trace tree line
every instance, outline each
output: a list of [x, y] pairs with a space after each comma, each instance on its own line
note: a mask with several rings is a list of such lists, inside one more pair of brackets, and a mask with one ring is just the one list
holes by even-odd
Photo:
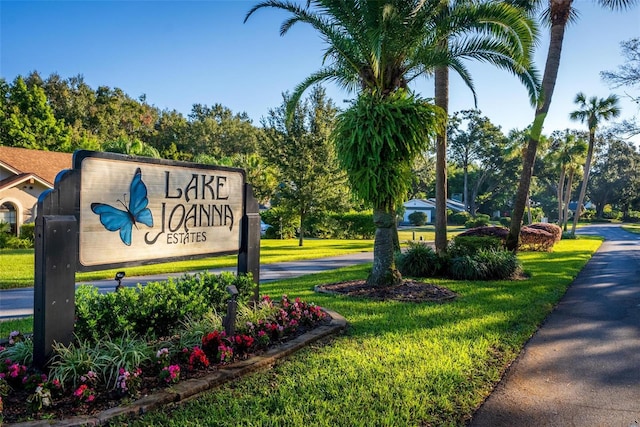
[[[566, 24], [575, 13], [572, 0], [528, 1], [511, 0], [499, 1], [411, 1], [401, 0], [349, 2], [326, 0], [314, 0], [301, 6], [288, 2], [275, 1], [259, 3], [246, 12], [245, 21], [262, 8], [278, 8], [289, 15], [279, 30], [283, 36], [297, 23], [308, 24], [321, 35], [327, 46], [324, 66], [297, 85], [276, 116], [282, 126], [274, 131], [283, 144], [294, 145], [314, 138], [300, 138], [296, 131], [320, 133], [313, 122], [296, 121], [297, 108], [304, 92], [318, 84], [331, 81], [357, 95], [351, 105], [335, 116], [335, 125], [329, 134], [335, 143], [336, 157], [354, 195], [372, 209], [375, 228], [374, 265], [367, 282], [375, 286], [401, 283], [401, 277], [394, 263], [394, 251], [398, 249], [396, 226], [396, 210], [410, 191], [414, 167], [425, 152], [435, 152], [436, 249], [439, 254], [447, 251], [445, 206], [448, 193], [448, 72], [453, 69], [475, 94], [473, 81], [464, 62], [470, 59], [479, 59], [509, 72], [521, 81], [529, 93], [529, 102], [537, 108], [532, 126], [524, 131], [525, 148], [520, 150], [522, 161], [517, 188], [513, 197], [512, 216], [506, 247], [517, 251], [525, 204], [530, 216], [534, 174], [543, 140], [542, 130], [554, 90]], [[574, 118], [588, 124], [589, 139], [575, 218], [580, 216], [581, 203], [586, 193], [596, 140], [595, 133], [601, 122], [616, 116], [619, 111], [613, 104], [607, 113], [602, 100], [578, 94], [575, 101], [583, 103]], [[539, 30], [534, 11], [544, 9], [541, 19], [550, 21], [551, 40], [542, 80], [531, 60]], [[210, 147], [206, 139], [184, 140], [190, 144], [183, 149], [175, 141], [161, 150], [160, 154], [185, 153], [195, 160], [217, 156], [215, 143]], [[423, 75], [434, 75], [435, 99], [431, 102], [410, 89], [409, 82]], [[51, 132], [64, 148], [71, 144], [71, 137], [59, 127], [54, 114], [43, 115], [41, 133]], [[3, 120], [8, 134], [27, 144], [34, 142], [26, 130], [32, 123], [14, 123], [12, 115], [10, 120]], [[142, 141], [146, 123], [152, 123], [152, 117], [128, 121], [124, 114], [119, 126]], [[216, 118], [203, 125], [199, 119], [201, 113], [208, 119], [213, 109], [195, 107], [187, 121], [189, 130], [201, 129], [208, 133], [208, 127]], [[297, 187], [310, 180], [305, 176], [296, 183], [279, 180], [274, 194], [305, 194]], [[602, 6], [621, 9], [635, 4], [637, 0], [601, 1]], [[88, 122], [99, 121], [111, 105], [104, 100]], [[470, 165], [467, 161], [463, 194], [469, 199]], [[310, 211], [299, 202], [295, 204], [301, 219]], [[491, 170], [480, 175], [479, 184], [489, 183]], [[480, 185], [476, 185], [473, 200], [479, 198]], [[504, 161], [486, 153], [490, 161]], [[565, 206], [558, 200], [558, 216]], [[134, 146], [125, 140], [124, 148], [130, 149]], [[287, 184], [295, 192], [284, 191]], [[19, 88], [29, 89], [26, 81]], [[107, 87], [106, 100], [112, 99]], [[571, 188], [564, 180], [560, 186]]]

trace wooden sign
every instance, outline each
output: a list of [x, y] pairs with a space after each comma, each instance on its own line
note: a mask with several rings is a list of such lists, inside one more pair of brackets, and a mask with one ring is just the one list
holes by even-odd
[[125, 265], [129, 262], [146, 263], [163, 259], [188, 258], [204, 255], [239, 252], [241, 240], [241, 223], [243, 212], [245, 177], [243, 170], [185, 163], [92, 152], [78, 152], [74, 157], [74, 169], [80, 169], [79, 227], [78, 262], [85, 267], [112, 265]]

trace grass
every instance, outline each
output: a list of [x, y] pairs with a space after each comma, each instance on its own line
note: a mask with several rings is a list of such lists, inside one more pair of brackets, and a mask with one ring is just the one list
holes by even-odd
[[130, 424], [141, 426], [245, 425], [250, 426], [409, 426], [422, 425], [455, 426], [464, 425], [485, 398], [527, 341], [565, 292], [568, 286], [601, 243], [599, 238], [582, 237], [559, 242], [552, 253], [520, 253], [525, 271], [531, 275], [530, 280], [516, 281], [465, 282], [445, 280], [429, 280], [457, 292], [460, 296], [456, 301], [444, 304], [384, 302], [313, 293], [314, 285], [366, 277], [369, 266], [359, 266], [262, 285], [263, 293], [276, 297], [285, 293], [334, 310], [345, 316], [350, 325], [347, 333], [331, 341], [312, 345], [266, 371], [253, 374], [170, 410], [153, 411]]
[[637, 234], [640, 234], [640, 224], [624, 224], [626, 225], [622, 225], [622, 229], [623, 229], [626, 231]]
[[[432, 225], [424, 225], [426, 226], [417, 227], [401, 228], [398, 233], [400, 242], [402, 243], [410, 240], [414, 240], [418, 241], [422, 238], [423, 241], [435, 241], [435, 227]], [[464, 226], [448, 226], [447, 230], [448, 238], [451, 238], [465, 230]]]
[[[265, 264], [288, 261], [326, 257], [373, 250], [373, 240], [350, 240], [306, 239], [303, 247], [299, 247], [296, 239], [288, 240], [261, 240], [261, 263]], [[12, 267], [0, 269], [0, 289], [20, 288], [33, 286], [34, 276], [34, 253], [32, 249], [18, 250], [11, 250], [1, 249], [0, 254], [0, 265]], [[229, 255], [202, 259], [132, 267], [126, 268], [127, 276], [132, 277], [141, 275], [199, 271], [215, 268], [234, 266], [237, 264], [237, 256]], [[76, 282], [87, 282], [93, 280], [112, 279], [117, 271], [122, 269], [115, 269], [92, 272], [76, 273]]]
[[4, 339], [8, 339], [11, 332], [16, 330], [21, 332], [24, 334], [28, 334], [33, 332], [33, 316], [23, 318], [5, 321], [0, 321], [0, 341]]
[[[265, 239], [261, 241], [261, 263], [264, 264], [326, 257], [373, 250], [373, 240], [344, 240], [322, 239], [305, 239], [302, 247], [298, 246], [298, 239], [279, 240]], [[0, 269], [0, 289], [20, 288], [33, 286], [34, 276], [34, 254], [33, 249], [10, 250], [0, 248], [0, 265], [12, 267]], [[185, 261], [157, 264], [126, 268], [127, 277], [131, 277], [143, 275], [199, 271], [216, 268], [234, 266], [237, 262], [237, 256], [229, 255]], [[399, 239], [402, 244], [415, 236], [415, 240], [433, 241], [435, 237], [434, 226], [424, 226], [399, 230]], [[92, 272], [76, 273], [76, 282], [88, 282], [93, 280], [112, 279], [117, 271], [123, 269], [113, 269]], [[453, 226], [448, 228], [449, 237], [459, 234], [465, 228]]]

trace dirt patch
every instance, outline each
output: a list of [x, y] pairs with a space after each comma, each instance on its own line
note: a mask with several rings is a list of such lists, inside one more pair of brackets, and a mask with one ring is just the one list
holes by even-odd
[[348, 295], [348, 296], [361, 297], [379, 300], [390, 300], [408, 302], [442, 302], [454, 300], [458, 295], [454, 292], [446, 288], [427, 283], [410, 280], [406, 280], [400, 285], [385, 287], [376, 287], [368, 285], [366, 280], [355, 280], [318, 286], [314, 289], [319, 292]]

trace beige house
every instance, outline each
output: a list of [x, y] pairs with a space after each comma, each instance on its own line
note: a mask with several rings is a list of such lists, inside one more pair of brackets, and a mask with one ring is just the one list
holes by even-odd
[[56, 175], [63, 169], [70, 169], [72, 165], [72, 154], [0, 146], [0, 222], [10, 223], [12, 233], [18, 234], [21, 224], [35, 221], [37, 200], [41, 193], [53, 188]]

